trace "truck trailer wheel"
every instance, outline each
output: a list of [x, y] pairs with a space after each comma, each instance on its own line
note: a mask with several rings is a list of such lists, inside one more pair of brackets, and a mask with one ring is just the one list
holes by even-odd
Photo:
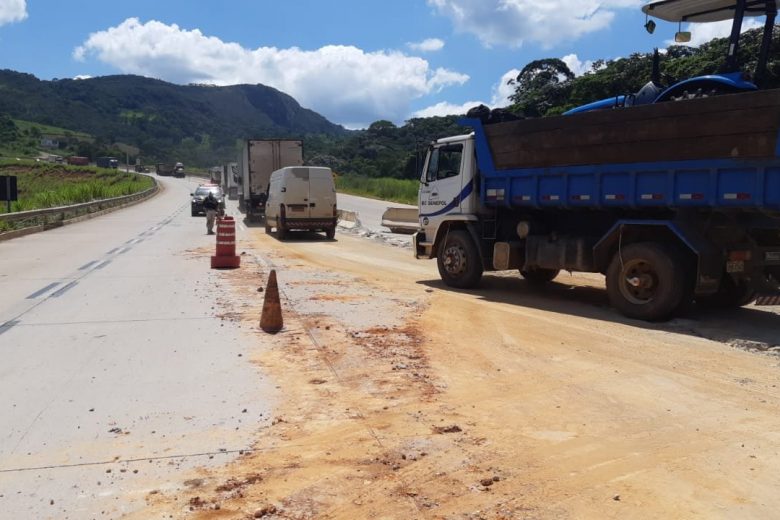
[[752, 303], [756, 298], [756, 294], [749, 284], [743, 281], [736, 282], [732, 277], [727, 275], [722, 279], [718, 292], [708, 295], [696, 296], [696, 303], [701, 306], [710, 309], [732, 309], [741, 307]]
[[283, 221], [281, 217], [277, 217], [276, 222], [276, 232], [277, 238], [278, 240], [282, 240], [284, 239], [286, 235], [286, 231], [284, 227]]
[[335, 236], [336, 231], [335, 227], [331, 227], [326, 229], [325, 232], [327, 239], [332, 240], [336, 237]]
[[476, 286], [480, 281], [483, 271], [481, 260], [477, 249], [467, 231], [463, 230], [454, 230], [448, 232], [445, 243], [439, 248], [437, 259], [438, 269], [442, 280], [449, 286], [459, 288], [471, 288]]
[[624, 315], [631, 318], [653, 321], [668, 319], [681, 305], [686, 295], [685, 264], [682, 254], [672, 247], [661, 243], [643, 242], [628, 245], [615, 254], [607, 271], [606, 284], [610, 303]]
[[530, 285], [543, 285], [550, 282], [557, 277], [561, 270], [556, 269], [534, 268], [527, 270], [520, 270], [520, 274], [525, 278]]

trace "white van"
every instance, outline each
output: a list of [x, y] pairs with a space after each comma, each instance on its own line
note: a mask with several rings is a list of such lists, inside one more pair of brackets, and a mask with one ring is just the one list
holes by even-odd
[[283, 239], [288, 230], [324, 231], [329, 239], [334, 239], [337, 220], [337, 207], [336, 192], [332, 171], [325, 167], [290, 166], [272, 172], [270, 179], [268, 198], [266, 204], [266, 218], [265, 231], [270, 234], [275, 226], [278, 239]]

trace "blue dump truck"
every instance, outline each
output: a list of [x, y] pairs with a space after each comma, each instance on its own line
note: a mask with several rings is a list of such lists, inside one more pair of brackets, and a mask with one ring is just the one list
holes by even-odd
[[780, 304], [780, 90], [769, 90], [612, 110], [484, 125], [480, 119], [461, 120], [474, 130], [472, 134], [436, 140], [430, 147], [424, 164], [419, 195], [420, 230], [413, 239], [416, 258], [437, 258], [441, 278], [450, 286], [462, 288], [476, 287], [484, 271], [516, 269], [534, 285], [551, 281], [561, 270], [605, 273], [610, 303], [628, 317], [649, 320], [666, 319], [694, 299], [701, 305], [716, 307], [740, 306], [755, 301], [766, 304]]
[[[721, 0], [660, 0], [644, 6], [647, 13], [669, 21], [715, 21], [731, 17], [735, 19], [725, 68], [727, 75], [711, 75], [670, 87], [672, 95], [656, 84], [646, 88], [655, 92], [598, 102], [557, 117], [489, 123], [490, 118], [461, 120], [473, 133], [438, 140], [430, 145], [423, 167], [419, 197], [420, 229], [413, 238], [416, 258], [436, 258], [442, 281], [455, 288], [475, 288], [485, 271], [516, 270], [531, 284], [540, 285], [552, 281], [561, 270], [604, 273], [610, 303], [626, 316], [649, 321], [668, 319], [695, 301], [698, 306], [718, 308], [738, 307], [753, 302], [765, 305], [780, 305], [780, 90], [759, 90], [755, 84], [725, 85], [738, 76], [732, 69], [743, 17], [764, 14], [767, 20], [759, 64], [766, 59], [776, 10], [775, 1]], [[679, 41], [690, 36], [678, 33]]]

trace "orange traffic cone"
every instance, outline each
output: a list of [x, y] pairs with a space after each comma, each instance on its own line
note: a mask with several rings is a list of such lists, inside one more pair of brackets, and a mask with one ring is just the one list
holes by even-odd
[[275, 270], [271, 270], [264, 297], [264, 302], [260, 322], [260, 326], [262, 330], [268, 333], [276, 333], [283, 329], [283, 320], [279, 295], [278, 287]]

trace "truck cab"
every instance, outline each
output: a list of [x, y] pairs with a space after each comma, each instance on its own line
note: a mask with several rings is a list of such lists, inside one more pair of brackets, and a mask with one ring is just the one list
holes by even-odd
[[479, 203], [477, 193], [475, 175], [477, 169], [475, 159], [473, 134], [441, 139], [430, 145], [423, 167], [418, 195], [420, 231], [414, 235], [414, 244], [417, 258], [433, 258], [434, 253], [433, 248], [440, 226], [446, 222], [477, 222], [476, 215]]

